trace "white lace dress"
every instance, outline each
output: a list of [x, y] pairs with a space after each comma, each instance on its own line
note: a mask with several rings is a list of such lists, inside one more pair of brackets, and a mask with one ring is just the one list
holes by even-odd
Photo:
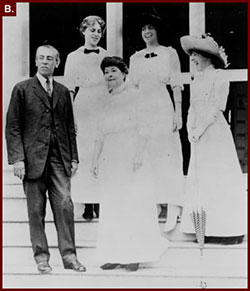
[[97, 139], [101, 139], [104, 143], [103, 150], [100, 157], [99, 182], [101, 186], [101, 195], [100, 204], [101, 204], [96, 255], [98, 261], [104, 263], [129, 263], [158, 261], [163, 253], [168, 247], [168, 241], [161, 236], [158, 223], [156, 201], [152, 191], [153, 185], [151, 168], [146, 153], [144, 156], [144, 161], [142, 166], [138, 171], [134, 172], [132, 168], [138, 144], [138, 133], [142, 134], [146, 129], [140, 129], [136, 116], [137, 104], [138, 97], [134, 90], [121, 86], [118, 90], [109, 95], [107, 104], [101, 118]]
[[75, 90], [75, 87], [80, 87], [73, 104], [75, 121], [77, 128], [77, 141], [79, 157], [79, 167], [77, 173], [71, 180], [71, 189], [73, 202], [95, 203], [99, 202], [99, 188], [98, 181], [92, 178], [90, 171], [91, 160], [94, 144], [94, 139], [98, 117], [103, 108], [107, 89], [100, 66], [102, 59], [107, 55], [107, 51], [100, 47], [96, 48], [100, 50], [99, 54], [94, 53], [84, 54], [84, 45], [75, 51], [69, 54], [66, 61], [65, 70], [65, 83], [70, 90]]
[[223, 80], [222, 70], [216, 70], [209, 66], [204, 72], [196, 76], [191, 86], [191, 98], [187, 124], [189, 135], [195, 129], [199, 129], [203, 133], [200, 139], [197, 143], [191, 143], [191, 156], [186, 186], [186, 201], [183, 213], [181, 227], [184, 232], [190, 233], [194, 233], [194, 228], [189, 215], [194, 204], [192, 198], [196, 190], [198, 190], [198, 203], [203, 207], [207, 214], [206, 225], [206, 236], [234, 236], [246, 234], [246, 187], [241, 170], [232, 135], [230, 128], [223, 114], [226, 106], [229, 89], [229, 82]]
[[158, 203], [169, 203], [177, 205], [183, 205], [184, 181], [182, 167], [182, 155], [180, 139], [178, 132], [173, 132], [173, 128], [174, 108], [168, 91], [165, 85], [170, 84], [172, 88], [176, 86], [182, 87], [181, 81], [178, 75], [180, 72], [180, 65], [178, 56], [175, 50], [170, 47], [159, 46], [154, 52], [157, 56], [150, 58], [145, 58], [146, 53], [145, 49], [135, 53], [130, 60], [130, 69], [129, 78], [132, 83], [137, 86], [142, 96], [141, 101], [141, 116], [147, 123], [150, 134], [147, 150], [149, 154], [150, 160], [153, 170], [153, 174], [155, 182], [155, 186], [154, 193]]

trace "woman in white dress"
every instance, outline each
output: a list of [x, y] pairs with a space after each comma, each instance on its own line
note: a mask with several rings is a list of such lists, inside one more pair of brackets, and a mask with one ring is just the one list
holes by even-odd
[[[130, 70], [129, 79], [132, 84], [139, 89], [143, 96], [144, 116], [150, 130], [150, 137], [147, 146], [153, 171], [154, 178], [156, 186], [154, 192], [158, 203], [164, 204], [168, 203], [167, 218], [165, 226], [165, 231], [169, 231], [174, 228], [183, 203], [184, 181], [182, 166], [182, 156], [181, 145], [178, 131], [182, 126], [182, 100], [181, 91], [183, 88], [180, 76], [180, 65], [179, 58], [175, 49], [169, 46], [168, 47], [160, 45], [159, 40], [160, 33], [163, 27], [161, 20], [156, 16], [144, 14], [138, 20], [140, 25], [142, 38], [145, 43], [146, 48], [139, 51], [130, 57]], [[173, 92], [174, 106], [167, 89], [169, 83]]]
[[192, 197], [196, 189], [199, 199], [199, 203], [206, 212], [206, 221], [205, 242], [214, 242], [226, 244], [242, 242], [243, 236], [246, 232], [246, 189], [231, 131], [229, 126], [223, 114], [226, 106], [229, 90], [229, 82], [225, 79], [222, 68], [227, 67], [227, 57], [222, 47], [219, 47], [212, 37], [208, 35], [203, 35], [202, 37], [188, 36], [181, 37], [181, 44], [183, 49], [190, 57], [196, 71], [191, 86], [190, 109], [189, 109], [187, 126], [189, 139], [191, 143], [191, 156], [186, 186], [187, 190], [186, 196], [187, 202], [184, 208], [181, 227], [184, 232], [190, 233], [194, 233], [194, 227], [190, 218], [190, 214], [192, 210]]
[[106, 97], [108, 101], [100, 118], [93, 157], [93, 162], [91, 170], [94, 177], [101, 182], [101, 204], [97, 245], [97, 258], [100, 263], [105, 263], [100, 268], [107, 270], [123, 267], [128, 271], [136, 271], [139, 267], [139, 263], [157, 261], [168, 246], [168, 241], [161, 236], [158, 222], [156, 200], [152, 190], [153, 186], [151, 167], [148, 161], [145, 150], [148, 130], [138, 116], [138, 105], [140, 105], [138, 92], [132, 88], [128, 88], [125, 81], [128, 70], [126, 65], [120, 57], [107, 57], [100, 63], [110, 92]]
[[[107, 54], [106, 50], [99, 46], [98, 44], [105, 31], [105, 22], [98, 16], [88, 16], [81, 22], [79, 30], [81, 35], [85, 41], [84, 45], [69, 54], [66, 61], [64, 75], [66, 84], [71, 92], [74, 103], [75, 122], [77, 127], [77, 138], [80, 164], [77, 175], [72, 180], [72, 197], [75, 202], [98, 202], [98, 184], [90, 175], [89, 170], [91, 159], [91, 155], [94, 141], [93, 140], [95, 133], [98, 114], [102, 109], [103, 105], [103, 98], [106, 88], [102, 73], [100, 68], [100, 64], [102, 60]], [[85, 219], [90, 220], [94, 218], [93, 204], [86, 203], [83, 215]], [[98, 204], [94, 204], [94, 209], [97, 216], [99, 212]]]

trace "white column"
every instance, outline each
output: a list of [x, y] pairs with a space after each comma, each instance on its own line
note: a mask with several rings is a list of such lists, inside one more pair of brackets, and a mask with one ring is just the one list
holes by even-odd
[[[190, 35], [201, 36], [204, 32], [205, 34], [205, 3], [189, 3], [189, 33]], [[193, 72], [193, 65], [190, 61], [190, 72]]]
[[[29, 3], [16, 3], [17, 15], [12, 17], [3, 17], [3, 112], [3, 130], [5, 127], [5, 122], [6, 112], [9, 104], [11, 92], [14, 85], [18, 82], [28, 78], [29, 76]], [[5, 142], [5, 138], [3, 138], [3, 168], [5, 169], [7, 166]], [[2, 136], [4, 133], [2, 131]]]
[[122, 21], [123, 17], [122, 13], [123, 3], [107, 3], [106, 8], [107, 30], [107, 51], [108, 49], [110, 55], [114, 55], [122, 57], [123, 55], [123, 46], [122, 25]]
[[189, 6], [189, 32], [191, 35], [195, 35], [199, 36], [205, 32], [205, 3], [190, 3]]

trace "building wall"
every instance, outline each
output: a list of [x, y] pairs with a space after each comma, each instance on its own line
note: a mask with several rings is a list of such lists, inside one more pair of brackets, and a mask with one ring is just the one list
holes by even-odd
[[[30, 68], [29, 59], [29, 3], [17, 3], [17, 17], [3, 17], [3, 116], [2, 114], [3, 122], [3, 130], [5, 127], [5, 120], [7, 108], [10, 100], [11, 92], [15, 83], [16, 83], [29, 77], [29, 66]], [[7, 164], [6, 153], [6, 147], [5, 138], [3, 138], [3, 168], [8, 168]]]

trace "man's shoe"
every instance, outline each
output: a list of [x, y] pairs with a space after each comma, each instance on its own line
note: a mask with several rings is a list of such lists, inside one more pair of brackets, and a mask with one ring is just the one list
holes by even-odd
[[74, 260], [72, 261], [71, 261], [67, 263], [64, 264], [64, 268], [67, 269], [71, 269], [77, 272], [84, 272], [86, 271], [86, 267], [81, 264], [78, 260]]
[[48, 261], [40, 261], [42, 262], [37, 263], [37, 267], [39, 272], [42, 274], [47, 274], [51, 272], [52, 270], [51, 266], [49, 265]]
[[90, 204], [89, 203], [85, 204], [84, 214], [83, 212], [82, 216], [83, 218], [88, 221], [92, 220], [94, 217], [93, 208], [93, 204]]
[[111, 270], [116, 268], [121, 265], [118, 263], [107, 263], [99, 267], [102, 269], [105, 270]]
[[92, 211], [92, 213], [85, 213], [85, 211], [82, 215], [82, 216], [85, 220], [89, 221], [93, 220], [94, 216]]

